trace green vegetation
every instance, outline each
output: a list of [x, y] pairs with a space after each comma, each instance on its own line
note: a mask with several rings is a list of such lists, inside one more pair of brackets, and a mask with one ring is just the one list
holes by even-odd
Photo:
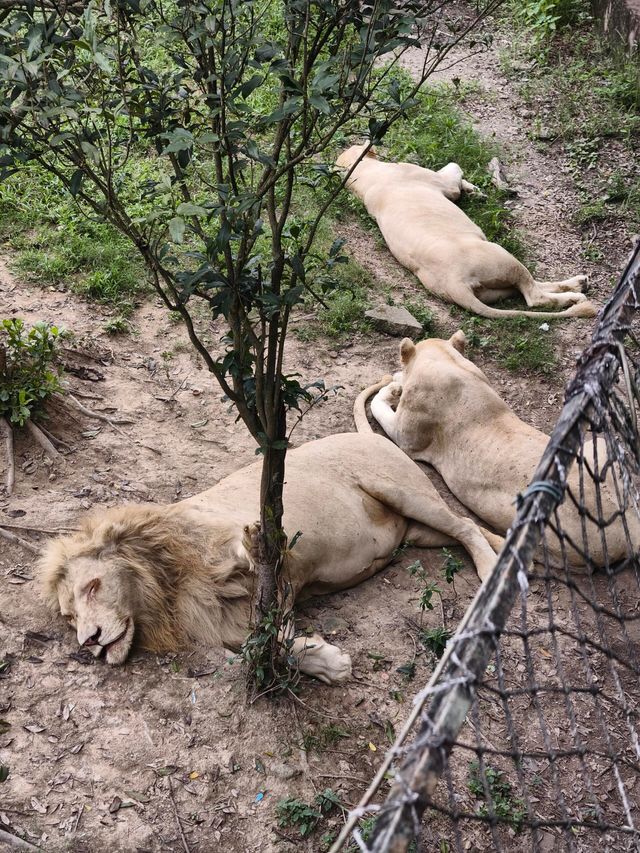
[[440, 595], [441, 591], [436, 582], [429, 581], [427, 573], [422, 564], [421, 561], [417, 560], [406, 568], [411, 576], [418, 579], [421, 583], [422, 587], [420, 591], [419, 606], [421, 611], [433, 610], [434, 606], [433, 601], [433, 597], [434, 593]]
[[450, 584], [454, 584], [455, 575], [464, 568], [464, 563], [447, 548], [443, 548], [442, 553], [444, 558], [443, 571], [446, 582]]
[[332, 789], [326, 789], [315, 796], [313, 805], [289, 796], [279, 801], [276, 806], [276, 810], [279, 826], [284, 828], [288, 827], [297, 829], [301, 837], [306, 837], [312, 834], [324, 816], [341, 805], [338, 797]]
[[[462, 321], [462, 327], [467, 337], [467, 345], [470, 356], [475, 351], [481, 351], [493, 358], [500, 366], [512, 371], [547, 375], [552, 373], [557, 363], [557, 359], [553, 345], [552, 327], [557, 321], [547, 321], [524, 317], [514, 317], [492, 320], [468, 315]], [[541, 326], [548, 327], [545, 331]]]
[[477, 808], [477, 814], [484, 817], [494, 817], [510, 826], [517, 832], [521, 830], [527, 813], [524, 801], [514, 795], [512, 787], [502, 771], [486, 763], [482, 769], [477, 761], [472, 761], [469, 766], [468, 787], [473, 796], [486, 801]]
[[[545, 136], [561, 142], [581, 204], [574, 217], [575, 223], [586, 231], [606, 220], [617, 220], [625, 223], [632, 233], [640, 227], [640, 178], [636, 167], [637, 151], [640, 140], [640, 67], [636, 59], [625, 57], [598, 33], [595, 25], [576, 10], [576, 3], [567, 0], [563, 3], [547, 1], [548, 5], [564, 8], [562, 20], [572, 23], [570, 27], [560, 28], [553, 39], [545, 39], [542, 52], [534, 38], [528, 52], [535, 60], [524, 70], [522, 66], [522, 37], [504, 60], [505, 71], [519, 81], [521, 96], [533, 113], [538, 135], [542, 127], [546, 128]], [[516, 25], [522, 19], [515, 15]]]
[[511, 0], [511, 10], [514, 17], [529, 35], [531, 48], [542, 54], [549, 49], [550, 41], [555, 33], [569, 26], [574, 26], [588, 19], [588, 12], [584, 0]]
[[122, 316], [129, 316], [137, 299], [147, 288], [145, 274], [140, 258], [127, 239], [98, 217], [89, 218], [66, 193], [59, 181], [34, 163], [28, 163], [17, 173], [0, 182], [0, 238], [14, 251], [15, 267], [23, 275], [47, 285], [62, 285], [86, 299], [115, 307]]
[[11, 424], [22, 426], [31, 418], [41, 413], [43, 405], [51, 395], [62, 390], [60, 382], [61, 368], [56, 364], [57, 342], [62, 332], [55, 326], [50, 326], [44, 323], [37, 323], [27, 331], [24, 322], [18, 318], [2, 319], [0, 326], [0, 417], [6, 417]]
[[426, 649], [434, 654], [439, 659], [443, 654], [447, 644], [452, 635], [450, 631], [443, 626], [439, 626], [431, 629], [422, 629], [419, 634], [419, 640]]
[[313, 750], [319, 753], [331, 748], [343, 739], [348, 739], [352, 733], [332, 723], [321, 727], [313, 731], [304, 732], [302, 746], [306, 752]]

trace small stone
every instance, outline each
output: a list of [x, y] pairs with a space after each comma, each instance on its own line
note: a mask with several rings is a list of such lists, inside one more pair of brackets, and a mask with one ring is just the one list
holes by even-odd
[[535, 133], [535, 137], [539, 140], [544, 141], [550, 141], [556, 138], [557, 133], [548, 127], [543, 126]]
[[342, 617], [330, 615], [321, 620], [321, 623], [324, 633], [332, 635], [348, 631], [350, 626], [348, 622]]
[[273, 765], [270, 769], [271, 774], [282, 780], [289, 780], [301, 774], [301, 768], [282, 763]]
[[400, 306], [393, 306], [383, 305], [378, 308], [367, 310], [364, 317], [369, 320], [376, 329], [388, 335], [400, 337], [408, 337], [415, 340], [422, 334], [423, 330], [422, 326], [408, 310]]

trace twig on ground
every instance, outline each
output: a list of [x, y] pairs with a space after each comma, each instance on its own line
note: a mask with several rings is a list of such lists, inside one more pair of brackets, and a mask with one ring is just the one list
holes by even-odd
[[34, 422], [30, 418], [24, 424], [31, 435], [44, 451], [53, 460], [67, 461], [61, 455], [50, 440]]
[[7, 456], [7, 468], [6, 483], [5, 487], [7, 495], [11, 495], [15, 480], [15, 463], [13, 445], [13, 433], [11, 425], [5, 417], [0, 417], [0, 428], [4, 436]]
[[0, 526], [0, 537], [19, 545], [25, 549], [35, 555], [39, 555], [41, 549], [39, 549], [26, 540], [14, 534]]
[[290, 697], [312, 713], [330, 720], [338, 720], [344, 722], [349, 722], [350, 718], [333, 714], [328, 714], [317, 709], [306, 703], [290, 689], [288, 692]]
[[36, 846], [25, 840], [15, 835], [4, 830], [0, 829], [0, 842], [7, 844], [19, 850], [37, 851], [41, 851], [41, 848]]
[[72, 394], [67, 394], [68, 397], [83, 414], [90, 418], [104, 422], [111, 426], [116, 432], [132, 443], [140, 446], [160, 456], [162, 451], [138, 441], [130, 436], [120, 428], [114, 420], [100, 413], [91, 410], [86, 407]]
[[105, 398], [101, 395], [90, 394], [80, 390], [75, 390], [75, 395], [83, 399], [88, 399], [98, 401], [103, 401]]
[[173, 792], [171, 777], [167, 776], [170, 797], [181, 839], [185, 853], [191, 853], [188, 843], [183, 830]]
[[38, 527], [34, 526], [11, 523], [2, 520], [1, 524], [2, 528], [7, 528], [10, 530], [17, 530], [41, 533], [46, 534], [57, 535], [63, 533], [74, 532], [80, 529], [76, 527], [66, 526], [62, 526], [55, 528]]

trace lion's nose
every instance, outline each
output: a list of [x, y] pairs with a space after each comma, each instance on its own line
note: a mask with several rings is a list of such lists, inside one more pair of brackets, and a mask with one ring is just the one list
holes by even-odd
[[99, 637], [101, 633], [101, 629], [102, 628], [98, 627], [94, 634], [86, 639], [82, 644], [83, 647], [90, 646], [99, 645]]

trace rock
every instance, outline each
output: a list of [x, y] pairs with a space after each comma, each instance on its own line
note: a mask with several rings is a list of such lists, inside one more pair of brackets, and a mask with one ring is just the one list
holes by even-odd
[[498, 158], [492, 158], [487, 167], [487, 170], [491, 176], [491, 180], [494, 185], [497, 188], [512, 195], [517, 195], [516, 191], [511, 188], [508, 182], [507, 176], [505, 172], [504, 167]]
[[388, 335], [416, 339], [422, 334], [423, 330], [422, 326], [408, 310], [399, 306], [382, 305], [378, 308], [367, 310], [364, 317], [369, 320], [376, 329]]
[[324, 633], [332, 635], [348, 631], [350, 627], [348, 622], [343, 617], [330, 615], [321, 620], [321, 623]]
[[535, 138], [542, 141], [550, 141], [555, 139], [557, 135], [555, 131], [548, 127], [542, 126], [535, 134]]
[[292, 766], [283, 763], [273, 765], [270, 769], [271, 773], [278, 778], [284, 780], [289, 780], [301, 774], [301, 768]]

